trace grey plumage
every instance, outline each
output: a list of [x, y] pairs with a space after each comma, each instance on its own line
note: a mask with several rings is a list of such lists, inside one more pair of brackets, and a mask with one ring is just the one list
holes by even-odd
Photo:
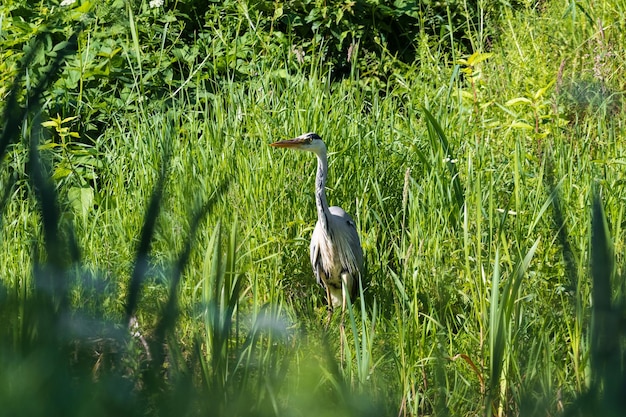
[[353, 301], [358, 294], [359, 283], [363, 270], [363, 254], [355, 223], [351, 217], [340, 207], [329, 207], [326, 200], [325, 188], [328, 166], [326, 147], [324, 143], [316, 133], [307, 133], [294, 139], [276, 142], [271, 146], [314, 152], [317, 157], [318, 163], [315, 187], [315, 193], [318, 219], [312, 235], [310, 247], [310, 260], [317, 282], [326, 289], [329, 306], [335, 307], [345, 307], [347, 294]]

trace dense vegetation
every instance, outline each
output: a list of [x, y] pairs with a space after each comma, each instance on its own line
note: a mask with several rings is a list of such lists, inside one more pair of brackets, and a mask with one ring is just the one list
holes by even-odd
[[[0, 6], [0, 186], [0, 405], [5, 415], [374, 415], [519, 415], [616, 416], [624, 414], [626, 293], [624, 261], [626, 191], [624, 187], [626, 43], [626, 1], [514, 2], [339, 0], [112, 1], [107, 3], [6, 0]], [[344, 332], [337, 312], [327, 329], [324, 293], [313, 281], [307, 246], [315, 221], [313, 157], [274, 150], [266, 144], [310, 131], [318, 132], [330, 148], [329, 203], [343, 206], [356, 220], [366, 258], [367, 284], [346, 314]]]

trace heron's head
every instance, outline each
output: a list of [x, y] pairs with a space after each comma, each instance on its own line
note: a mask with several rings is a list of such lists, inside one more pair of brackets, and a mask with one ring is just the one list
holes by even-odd
[[282, 148], [286, 148], [304, 151], [309, 151], [318, 154], [326, 151], [326, 147], [320, 136], [315, 133], [311, 132], [302, 135], [293, 139], [286, 140], [275, 142], [270, 144], [270, 146]]

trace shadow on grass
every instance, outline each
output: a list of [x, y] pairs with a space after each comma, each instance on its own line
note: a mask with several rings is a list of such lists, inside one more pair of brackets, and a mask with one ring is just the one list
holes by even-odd
[[[600, 186], [596, 185], [593, 190], [591, 211], [590, 270], [592, 283], [591, 316], [591, 328], [587, 330], [590, 349], [590, 369], [591, 379], [589, 387], [564, 411], [563, 416], [622, 416], [626, 410], [626, 370], [625, 366], [626, 352], [624, 341], [626, 340], [626, 294], [614, 287], [617, 282], [615, 275], [616, 268], [612, 241], [601, 198]], [[554, 229], [561, 247], [566, 273], [570, 280], [568, 289], [575, 301], [574, 310], [578, 321], [584, 320], [586, 313], [578, 290], [580, 279], [575, 260], [577, 256], [570, 242], [570, 236], [564, 208], [560, 197], [559, 184], [555, 184], [552, 155], [548, 153], [546, 184], [551, 193], [553, 211]], [[622, 276], [618, 279], [623, 283], [626, 277]]]
[[[592, 206], [591, 253], [592, 300], [590, 341], [591, 376], [590, 387], [565, 411], [564, 415], [570, 417], [604, 416], [611, 417], [623, 416], [626, 409], [626, 372], [624, 361], [626, 357], [625, 338], [625, 322], [626, 300], [623, 293], [615, 291], [615, 260], [613, 250], [613, 245], [603, 207], [598, 185], [594, 191]], [[621, 294], [616, 300], [614, 294]], [[620, 280], [624, 280], [623, 275]]]

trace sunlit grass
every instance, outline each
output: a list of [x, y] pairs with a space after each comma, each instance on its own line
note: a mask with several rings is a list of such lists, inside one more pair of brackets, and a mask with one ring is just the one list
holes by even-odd
[[[567, 82], [592, 77], [598, 63], [587, 55], [600, 52], [587, 40], [604, 40], [603, 49], [623, 44], [623, 35], [615, 33], [620, 12], [599, 11], [598, 19], [608, 19], [605, 38], [574, 8], [563, 11], [553, 4], [544, 17], [529, 9], [521, 18], [513, 16], [490, 56], [474, 69], [449, 61], [436, 44], [425, 42], [420, 61], [379, 90], [354, 70], [350, 78], [331, 83], [320, 58], [300, 72], [285, 64], [292, 56], [259, 60], [256, 76], [239, 82], [228, 78], [214, 84], [192, 76], [172, 100], [139, 103], [134, 110], [118, 114], [95, 146], [102, 164], [89, 182], [95, 196], [84, 212], [68, 202], [71, 178], [51, 184], [33, 174], [34, 155], [40, 155], [43, 168], [55, 158], [27, 142], [48, 137], [33, 109], [20, 136], [15, 133], [2, 165], [2, 242], [0, 314], [7, 321], [0, 353], [0, 398], [7, 400], [8, 413], [18, 409], [26, 394], [59, 377], [71, 393], [50, 391], [77, 404], [71, 413], [182, 414], [259, 415], [393, 415], [550, 415], [581, 410], [616, 412], [620, 404], [598, 400], [616, 390], [625, 373], [611, 361], [622, 350], [623, 336], [617, 331], [608, 344], [591, 336], [608, 337], [623, 309], [624, 175], [624, 112], [617, 90], [606, 103], [589, 100], [574, 108]], [[367, 273], [362, 295], [345, 315], [345, 332], [340, 332], [337, 311], [327, 331], [324, 292], [314, 282], [308, 258], [309, 239], [315, 223], [314, 160], [272, 150], [267, 144], [312, 130], [321, 135], [329, 149], [328, 200], [354, 216], [364, 249]], [[51, 241], [41, 220], [53, 203], [58, 201], [60, 217], [47, 225], [58, 228], [58, 241]], [[613, 89], [624, 67], [605, 63], [602, 85]], [[40, 282], [53, 275], [69, 281], [50, 295]], [[69, 414], [62, 401], [50, 396], [51, 414]], [[45, 413], [34, 405], [21, 410], [29, 416]], [[136, 56], [142, 53], [135, 36], [128, 41]], [[569, 32], [556, 31], [564, 15]], [[561, 47], [547, 50], [556, 33]], [[611, 313], [593, 310], [600, 301]], [[585, 31], [572, 29], [581, 18]], [[601, 356], [608, 345], [611, 358]], [[78, 390], [75, 380], [87, 382]]]

